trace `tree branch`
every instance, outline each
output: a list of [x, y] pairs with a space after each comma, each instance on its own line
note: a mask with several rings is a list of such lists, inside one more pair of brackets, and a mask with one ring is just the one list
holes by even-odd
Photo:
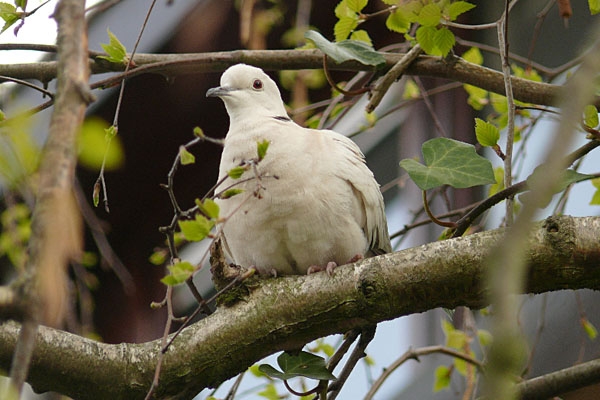
[[[220, 307], [215, 313], [184, 330], [165, 356], [156, 398], [190, 398], [204, 388], [216, 385], [242, 371], [265, 356], [281, 350], [297, 348], [314, 339], [410, 314], [440, 307], [453, 308], [460, 306], [479, 308], [487, 304], [488, 289], [484, 287], [486, 268], [485, 262], [492, 248], [503, 238], [504, 230], [499, 229], [434, 243], [395, 253], [367, 259], [337, 269], [333, 277], [323, 273], [263, 280], [252, 285], [252, 295], [230, 307]], [[105, 344], [53, 329], [41, 327], [30, 372], [29, 381], [37, 391], [54, 390], [79, 399], [132, 399], [143, 398], [152, 381], [161, 341], [138, 344]], [[530, 237], [527, 253], [528, 267], [526, 293], [538, 293], [563, 289], [600, 288], [600, 217], [559, 217], [537, 223]], [[0, 367], [5, 368], [10, 361], [18, 330], [18, 324], [6, 323], [0, 327]]]
[[[138, 67], [129, 71], [126, 75], [120, 74], [101, 81], [99, 85], [108, 86], [117, 84], [125, 77], [131, 77], [145, 73], [154, 73], [172, 76], [224, 71], [228, 66], [238, 63], [248, 63], [267, 70], [298, 69], [321, 69], [323, 53], [318, 50], [235, 50], [237, 51], [188, 54], [136, 54], [132, 59]], [[412, 75], [439, 77], [470, 84], [500, 94], [505, 94], [503, 73], [485, 67], [469, 63], [458, 57], [442, 59], [438, 57], [421, 55], [407, 68], [406, 73]], [[558, 86], [511, 77], [515, 100], [542, 105], [555, 105]], [[0, 65], [0, 74], [17, 79], [35, 79], [46, 83], [56, 77], [57, 63], [50, 61], [31, 64]], [[112, 64], [98, 57], [90, 59], [89, 64], [92, 73], [121, 72], [125, 69], [125, 65]], [[336, 64], [328, 57], [328, 70], [360, 71], [372, 71], [372, 67], [352, 61]], [[400, 61], [406, 55], [398, 53], [382, 53], [387, 62], [380, 72], [384, 73]]]

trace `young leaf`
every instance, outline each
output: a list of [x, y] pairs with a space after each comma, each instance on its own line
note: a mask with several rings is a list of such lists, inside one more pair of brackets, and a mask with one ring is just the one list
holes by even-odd
[[436, 27], [440, 22], [442, 15], [441, 10], [439, 5], [435, 3], [430, 3], [423, 7], [418, 15], [417, 21], [423, 26], [428, 27]]
[[124, 161], [124, 149], [119, 137], [111, 134], [115, 127], [108, 127], [105, 121], [96, 117], [92, 117], [85, 120], [81, 127], [78, 139], [78, 159], [80, 164], [92, 170], [98, 170], [104, 165], [105, 170], [115, 170], [122, 166]]
[[594, 340], [597, 336], [598, 332], [594, 325], [586, 318], [582, 318], [580, 321], [587, 335], [590, 340]]
[[411, 23], [400, 10], [396, 10], [390, 14], [386, 20], [386, 26], [389, 30], [400, 33], [404, 33], [408, 32]]
[[416, 39], [419, 44], [425, 53], [433, 56], [436, 49], [435, 38], [437, 29], [434, 27], [422, 26], [417, 29], [416, 34]]
[[341, 63], [350, 60], [354, 60], [366, 65], [377, 66], [385, 63], [385, 58], [370, 46], [363, 42], [352, 40], [347, 40], [337, 43], [333, 43], [329, 41], [316, 31], [308, 30], [305, 35], [306, 39], [314, 43], [317, 48], [330, 57], [337, 63]]
[[200, 241], [207, 237], [214, 225], [214, 221], [209, 220], [201, 215], [196, 215], [195, 220], [186, 220], [178, 221], [179, 227], [185, 238], [189, 241]]
[[110, 62], [117, 63], [127, 64], [128, 60], [126, 53], [126, 48], [108, 28], [107, 31], [109, 38], [109, 44], [101, 44], [101, 46], [108, 56], [101, 56], [99, 57], [105, 59]]
[[481, 329], [477, 330], [477, 336], [482, 347], [483, 346], [487, 346], [491, 344], [493, 340], [493, 338], [492, 334], [488, 331], [486, 330]]
[[187, 261], [183, 261], [169, 266], [168, 267], [170, 274], [161, 279], [161, 282], [169, 286], [173, 286], [178, 285], [185, 282], [189, 277], [191, 277], [195, 269], [193, 265]]
[[400, 166], [406, 170], [411, 178], [423, 191], [446, 184], [456, 188], [463, 188], [491, 183], [495, 183], [493, 170], [490, 162], [476, 153], [474, 146], [469, 144], [446, 138], [436, 138], [423, 143], [422, 150], [425, 166], [412, 159], [405, 159], [400, 162]]
[[595, 106], [593, 105], [587, 105], [584, 109], [584, 121], [585, 125], [589, 127], [594, 128], [599, 124], [598, 112]]
[[449, 367], [441, 365], [436, 368], [435, 373], [435, 378], [433, 391], [438, 392], [449, 387], [450, 383], [451, 371]]
[[483, 57], [480, 50], [476, 47], [472, 47], [464, 53], [462, 54], [462, 58], [467, 61], [474, 64], [478, 65], [482, 65], [483, 63]]
[[237, 166], [227, 171], [228, 176], [232, 179], [239, 179], [247, 169], [246, 167], [241, 166]]
[[209, 198], [206, 198], [203, 203], [198, 199], [195, 201], [197, 205], [203, 214], [204, 214], [208, 217], [213, 219], [217, 219], [219, 215], [219, 207], [217, 203], [213, 200]]
[[263, 160], [266, 155], [270, 142], [267, 140], [263, 140], [259, 142], [257, 142], [257, 153], [258, 159], [259, 161]]
[[600, 205], [600, 178], [596, 178], [591, 180], [592, 183], [596, 190], [590, 202], [590, 205]]
[[478, 142], [483, 146], [490, 147], [496, 145], [500, 137], [500, 133], [498, 128], [494, 125], [479, 118], [475, 118], [475, 131]]
[[242, 193], [244, 192], [244, 190], [236, 188], [233, 188], [226, 190], [224, 193], [219, 196], [222, 199], [227, 199]]
[[465, 1], [458, 1], [451, 3], [448, 8], [448, 15], [450, 19], [450, 21], [455, 21], [459, 15], [460, 15], [470, 10], [475, 7], [475, 5], [467, 2]]
[[345, 0], [347, 5], [349, 9], [356, 13], [360, 13], [365, 6], [367, 5], [368, 1], [369, 0]]
[[350, 39], [356, 41], [363, 42], [370, 46], [372, 46], [372, 41], [367, 31], [363, 30], [356, 30], [354, 31], [353, 31], [350, 37]]
[[184, 146], [180, 146], [179, 149], [180, 163], [183, 165], [187, 165], [195, 163], [195, 156], [187, 150]]
[[336, 42], [340, 42], [348, 38], [350, 34], [358, 25], [358, 16], [355, 15], [350, 17], [341, 17], [338, 21], [334, 26], [334, 34]]
[[16, 9], [13, 5], [6, 3], [0, 3], [0, 16], [5, 22], [5, 23], [0, 32], [1, 33], [5, 31], [9, 28], [16, 22], [20, 19], [20, 14], [16, 10]]
[[446, 27], [442, 27], [436, 31], [434, 38], [435, 45], [439, 53], [442, 57], [446, 57], [450, 51], [453, 47], [456, 41], [454, 34]]
[[588, 4], [590, 11], [591, 15], [594, 15], [600, 13], [600, 0], [588, 0]]

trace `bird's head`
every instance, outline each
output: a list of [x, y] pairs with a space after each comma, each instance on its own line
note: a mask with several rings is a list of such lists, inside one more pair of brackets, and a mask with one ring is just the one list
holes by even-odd
[[224, 102], [229, 115], [232, 121], [238, 118], [262, 116], [271, 117], [288, 117], [278, 88], [274, 81], [265, 73], [259, 68], [244, 64], [237, 64], [228, 68], [221, 77], [220, 86], [207, 90], [206, 97], [220, 97]]

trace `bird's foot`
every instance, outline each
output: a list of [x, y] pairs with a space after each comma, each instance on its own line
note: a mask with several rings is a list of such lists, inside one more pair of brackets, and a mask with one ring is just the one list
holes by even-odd
[[333, 276], [333, 274], [334, 270], [337, 266], [336, 262], [330, 261], [325, 266], [313, 265], [309, 267], [307, 271], [307, 275], [318, 272], [322, 271], [326, 271], [329, 276]]
[[357, 254], [351, 258], [348, 262], [349, 263], [353, 263], [363, 259], [364, 257], [364, 256], [360, 254]]

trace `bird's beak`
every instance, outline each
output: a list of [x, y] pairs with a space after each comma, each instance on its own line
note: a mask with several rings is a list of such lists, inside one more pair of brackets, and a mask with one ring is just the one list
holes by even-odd
[[230, 94], [230, 92], [234, 91], [234, 89], [230, 87], [224, 86], [221, 86], [209, 89], [206, 93], [206, 97], [217, 97], [226, 96]]

